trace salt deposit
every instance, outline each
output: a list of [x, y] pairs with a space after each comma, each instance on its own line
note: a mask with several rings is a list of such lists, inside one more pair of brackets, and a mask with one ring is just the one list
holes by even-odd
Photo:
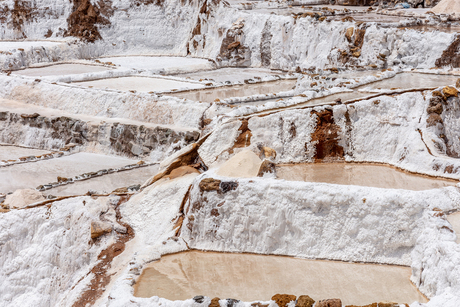
[[[460, 208], [460, 81], [460, 60], [457, 15], [426, 13], [429, 8], [394, 9], [386, 3], [378, 7], [337, 5], [321, 0], [269, 1], [125, 1], [2, 1], [0, 13], [0, 306], [217, 307], [214, 295], [221, 296], [220, 307], [286, 307], [277, 294], [311, 295], [315, 299], [337, 299], [319, 305], [380, 305], [379, 300], [396, 300], [388, 307], [460, 307], [460, 249], [456, 218]], [[140, 295], [151, 266], [156, 268], [164, 289]], [[9, 205], [20, 189], [27, 189], [38, 198]], [[198, 257], [192, 250], [226, 252]], [[42, 199], [33, 206], [15, 208]]]
[[39, 202], [44, 200], [45, 198], [41, 193], [35, 190], [31, 189], [18, 189], [13, 193], [7, 196], [4, 202], [4, 205], [9, 208], [14, 209], [22, 208], [34, 203]]

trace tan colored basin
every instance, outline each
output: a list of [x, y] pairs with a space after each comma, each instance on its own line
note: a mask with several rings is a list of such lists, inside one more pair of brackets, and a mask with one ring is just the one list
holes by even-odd
[[409, 280], [411, 269], [407, 267], [371, 264], [361, 264], [333, 261], [325, 261], [298, 259], [291, 257], [190, 251], [164, 256], [160, 260], [147, 265], [135, 286], [134, 296], [145, 297], [158, 296], [173, 300], [182, 300], [192, 298], [197, 295], [205, 295], [211, 298], [215, 297], [240, 299], [244, 301], [269, 300], [274, 294], [281, 293], [293, 294], [297, 296], [307, 294], [316, 300], [328, 298], [340, 298], [344, 304], [367, 304], [380, 301], [393, 301], [401, 303], [411, 303], [415, 301], [426, 302], [426, 300]]
[[292, 181], [320, 182], [336, 184], [365, 186], [392, 189], [402, 189], [418, 191], [452, 186], [456, 184], [455, 180], [440, 179], [407, 173], [388, 166], [372, 164], [356, 163], [310, 163], [306, 164], [292, 164], [278, 165], [276, 168], [277, 178]]

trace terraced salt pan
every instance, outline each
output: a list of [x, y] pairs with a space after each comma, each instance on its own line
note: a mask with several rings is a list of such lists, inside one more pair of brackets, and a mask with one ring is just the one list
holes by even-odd
[[56, 64], [58, 65], [45, 66], [47, 67], [30, 68], [13, 72], [13, 74], [27, 76], [39, 77], [50, 76], [62, 75], [79, 74], [97, 72], [105, 71], [111, 69], [103, 66], [90, 65], [78, 64]]
[[79, 85], [103, 89], [114, 89], [118, 90], [125, 91], [133, 90], [142, 92], [159, 91], [168, 91], [187, 88], [190, 89], [197, 89], [204, 88], [204, 85], [196, 83], [191, 83], [178, 81], [159, 78], [135, 77], [123, 77], [119, 78], [114, 78], [89, 81], [74, 83]]
[[123, 57], [107, 57], [98, 59], [102, 62], [112, 62], [113, 64], [128, 68], [147, 70], [161, 71], [168, 74], [193, 72], [201, 70], [209, 70], [214, 68], [214, 64], [206, 59], [179, 57], [143, 56], [127, 56]]
[[164, 256], [159, 260], [146, 266], [135, 286], [134, 295], [140, 297], [158, 296], [173, 300], [183, 300], [191, 298], [197, 295], [204, 295], [211, 298], [216, 297], [223, 299], [232, 298], [250, 302], [258, 300], [267, 301], [276, 293], [287, 293], [297, 295], [308, 295], [316, 300], [331, 298], [341, 298], [343, 305], [351, 304], [362, 305], [382, 301], [394, 301], [400, 303], [427, 302], [423, 296], [409, 280], [411, 269], [408, 267], [385, 265], [362, 264], [332, 261], [305, 260], [291, 257], [190, 251]]
[[[54, 159], [40, 161], [32, 163], [16, 164], [11, 166], [0, 168], [0, 192], [5, 193], [12, 192], [18, 189], [32, 188], [33, 189], [41, 185], [57, 181], [57, 176], [69, 178], [85, 173], [111, 168], [116, 168], [135, 163], [135, 161], [129, 159], [89, 153], [78, 153]], [[98, 186], [94, 186], [91, 190], [96, 190]]]
[[17, 159], [21, 157], [31, 156], [35, 156], [45, 154], [50, 152], [50, 151], [31, 148], [22, 147], [7, 145], [0, 145], [0, 160], [13, 160]]
[[460, 212], [456, 212], [447, 216], [447, 219], [452, 226], [457, 236], [457, 238], [456, 242], [460, 244]]
[[18, 48], [27, 49], [33, 47], [37, 48], [38, 47], [51, 47], [58, 46], [64, 44], [64, 42], [41, 41], [0, 41], [0, 51], [10, 51], [20, 49]]
[[[392, 78], [386, 79], [357, 87], [352, 92], [344, 92], [333, 94], [318, 98], [311, 99], [304, 102], [300, 102], [290, 106], [278, 108], [279, 109], [283, 109], [296, 108], [306, 106], [315, 106], [333, 103], [339, 98], [341, 99], [342, 103], [348, 101], [362, 98], [373, 95], [373, 93], [383, 91], [410, 89], [432, 88], [455, 84], [457, 80], [460, 76], [454, 75], [439, 75], [419, 73], [401, 73]], [[276, 98], [274, 99], [253, 101], [244, 103], [244, 105], [263, 105], [272, 102], [276, 102], [289, 99], [288, 97], [281, 100]], [[329, 76], [331, 77], [346, 77], [350, 78], [359, 77], [360, 72], [350, 72], [352, 73], [336, 74]], [[362, 72], [362, 75], [369, 75], [369, 72]]]
[[245, 79], [254, 79], [254, 77], [262, 78], [266, 77], [270, 77], [279, 74], [285, 74], [282, 72], [272, 71], [268, 69], [254, 68], [223, 68], [221, 69], [213, 70], [211, 71], [199, 72], [177, 75], [180, 77], [185, 78], [189, 78], [194, 80], [211, 79], [217, 82], [224, 82], [229, 81], [233, 83], [235, 82], [239, 82], [243, 83]]
[[455, 84], [460, 76], [448, 75], [440, 75], [417, 73], [403, 73], [395, 75], [395, 77], [379, 81], [366, 85], [357, 88], [362, 90], [397, 89], [422, 88], [433, 87], [437, 87]]
[[291, 164], [277, 165], [276, 170], [277, 178], [292, 181], [321, 182], [346, 185], [353, 185], [393, 189], [402, 189], [418, 191], [432, 189], [440, 188], [448, 186], [454, 186], [457, 182], [453, 180], [436, 179], [404, 172], [388, 166], [372, 164], [352, 163], [311, 163], [309, 164]]
[[209, 102], [213, 102], [217, 100], [222, 100], [234, 97], [244, 97], [259, 94], [266, 94], [283, 92], [292, 90], [295, 86], [297, 80], [278, 80], [280, 81], [265, 82], [261, 83], [227, 86], [206, 90], [199, 90], [167, 94], [171, 96], [188, 99], [195, 101]]
[[100, 193], [109, 193], [117, 188], [128, 187], [139, 184], [141, 184], [158, 172], [158, 165], [153, 165], [151, 166], [141, 167], [126, 171], [113, 173], [83, 181], [77, 181], [71, 184], [64, 185], [45, 191], [44, 194], [49, 195], [61, 196], [72, 195], [81, 195], [86, 193], [90, 190], [96, 191]]

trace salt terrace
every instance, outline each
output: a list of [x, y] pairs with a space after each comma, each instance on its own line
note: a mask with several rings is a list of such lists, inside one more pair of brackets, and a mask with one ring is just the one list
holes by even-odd
[[0, 13], [0, 306], [324, 307], [460, 307], [460, 50], [460, 8], [454, 0], [374, 0], [228, 1], [217, 0], [169, 1], [125, 0], [32, 1], [2, 0]]

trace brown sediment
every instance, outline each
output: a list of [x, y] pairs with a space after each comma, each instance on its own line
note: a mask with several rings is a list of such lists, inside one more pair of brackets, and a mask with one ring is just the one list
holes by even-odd
[[129, 200], [130, 196], [121, 196], [116, 208], [116, 214], [117, 222], [127, 229], [126, 233], [118, 233], [117, 242], [111, 245], [106, 249], [101, 252], [98, 256], [98, 262], [89, 273], [95, 274], [94, 275], [89, 285], [87, 290], [83, 292], [79, 298], [72, 306], [75, 307], [93, 305], [98, 298], [102, 295], [105, 290], [106, 285], [108, 285], [111, 279], [111, 275], [106, 274], [110, 268], [112, 260], [124, 251], [126, 243], [135, 236], [134, 231], [129, 225], [121, 221], [121, 215], [119, 211], [119, 206], [123, 203]]
[[436, 60], [435, 65], [437, 67], [441, 67], [450, 65], [453, 67], [460, 67], [460, 55], [459, 51], [460, 45], [460, 35], [457, 35], [457, 36], [451, 44], [446, 50], [444, 50], [440, 58]]
[[334, 122], [333, 113], [333, 109], [326, 109], [320, 112], [314, 111], [310, 113], [317, 116], [317, 122], [315, 131], [311, 134], [311, 141], [315, 146], [316, 150], [314, 158], [316, 162], [339, 160], [343, 160], [344, 154], [344, 150], [342, 146], [338, 145], [339, 138], [338, 134], [342, 129]]
[[243, 148], [248, 146], [252, 143], [251, 142], [252, 133], [248, 126], [248, 119], [242, 119], [240, 128], [237, 130], [241, 132], [240, 133], [235, 142], [232, 148], [231, 148], [227, 151], [231, 154], [233, 154], [235, 148]]
[[110, 22], [109, 18], [113, 15], [112, 3], [111, 0], [100, 0], [95, 6], [88, 0], [71, 0], [73, 4], [72, 14], [67, 18], [68, 25], [68, 29], [65, 31], [64, 36], [73, 36], [88, 42], [93, 42], [102, 38], [98, 30], [98, 26], [110, 26]]

